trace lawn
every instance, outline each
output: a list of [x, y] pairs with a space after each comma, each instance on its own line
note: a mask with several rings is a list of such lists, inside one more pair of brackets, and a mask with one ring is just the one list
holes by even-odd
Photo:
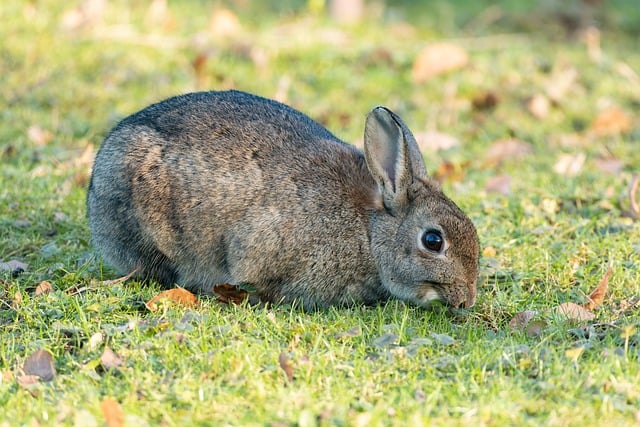
[[[356, 425], [639, 425], [640, 409], [640, 190], [632, 184], [640, 169], [640, 9], [631, 1], [513, 1], [368, 2], [360, 21], [348, 24], [329, 17], [324, 1], [234, 2], [15, 1], [0, 6], [0, 426], [81, 425], [266, 425], [277, 426]], [[476, 224], [483, 249], [477, 303], [469, 311], [452, 313], [439, 305], [427, 311], [395, 301], [376, 307], [335, 308], [309, 313], [290, 306], [258, 307], [199, 297], [196, 305], [164, 302], [153, 312], [145, 304], [162, 290], [157, 285], [122, 280], [93, 254], [86, 218], [85, 200], [92, 159], [104, 136], [119, 120], [151, 103], [186, 91], [236, 88], [280, 100], [312, 116], [345, 141], [361, 146], [365, 115], [372, 107], [383, 104], [398, 113], [417, 135], [428, 169]], [[428, 60], [433, 47], [458, 62]], [[589, 305], [589, 293], [608, 284], [606, 294]]]

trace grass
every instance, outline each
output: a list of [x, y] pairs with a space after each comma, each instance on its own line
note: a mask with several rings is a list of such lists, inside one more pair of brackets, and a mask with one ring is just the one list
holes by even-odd
[[[577, 35], [568, 33], [556, 2], [525, 8], [517, 1], [489, 2], [434, 2], [428, 10], [411, 2], [390, 1], [386, 9], [370, 4], [366, 21], [349, 28], [331, 22], [310, 2], [287, 2], [273, 9], [258, 2], [239, 2], [235, 12], [243, 28], [225, 39], [208, 26], [215, 9], [204, 2], [170, 2], [167, 14], [150, 18], [147, 5], [112, 2], [84, 26], [72, 23], [72, 6], [53, 1], [31, 2], [14, 1], [0, 5], [0, 94], [0, 263], [15, 259], [28, 264], [23, 275], [0, 274], [0, 425], [104, 425], [102, 403], [108, 396], [118, 401], [128, 425], [598, 425], [635, 425], [640, 418], [639, 311], [625, 308], [638, 301], [640, 290], [640, 224], [621, 215], [628, 206], [626, 193], [632, 174], [640, 169], [638, 114], [640, 57], [636, 48], [640, 14], [629, 2], [613, 1], [595, 16], [601, 23], [602, 61], [593, 61]], [[462, 145], [446, 151], [424, 150], [428, 170], [435, 171], [447, 162], [462, 170], [464, 176], [443, 181], [444, 188], [474, 220], [485, 248], [477, 306], [464, 316], [453, 316], [440, 309], [426, 311], [394, 301], [385, 305], [307, 313], [289, 307], [261, 308], [223, 305], [205, 298], [196, 309], [170, 305], [152, 314], [143, 306], [160, 288], [131, 281], [111, 286], [91, 286], [97, 281], [116, 277], [92, 255], [84, 202], [91, 154], [114, 123], [152, 102], [186, 91], [234, 87], [269, 97], [285, 94], [288, 103], [322, 122], [344, 140], [359, 143], [365, 114], [373, 105], [384, 104], [397, 111], [416, 133], [433, 128], [457, 137]], [[471, 65], [418, 85], [411, 80], [411, 64], [427, 42], [439, 39], [454, 40], [469, 52]], [[590, 322], [570, 322], [552, 313], [561, 302], [582, 302], [612, 265], [609, 294]], [[53, 381], [22, 388], [17, 381], [26, 357], [41, 347], [52, 353], [57, 373]], [[542, 120], [527, 111], [526, 101], [555, 83], [567, 69], [576, 69], [577, 78]], [[530, 143], [534, 154], [489, 165], [484, 159], [494, 141], [513, 137]], [[631, 117], [632, 126], [621, 134], [593, 135], [589, 130], [600, 113], [614, 105]], [[539, 336], [508, 327], [511, 317], [526, 310], [537, 310], [547, 325]], [[562, 154], [584, 155], [587, 161], [574, 177], [552, 171]], [[486, 183], [498, 174], [511, 177], [511, 190], [507, 195], [487, 191]], [[99, 362], [106, 346], [123, 358], [121, 367], [105, 370]], [[498, 102], [494, 109], [474, 109], [472, 101], [484, 93], [496, 94]], [[597, 165], [601, 158], [620, 159], [623, 168], [610, 174]], [[43, 279], [51, 282], [54, 292], [36, 296], [35, 288]], [[284, 353], [295, 377], [290, 381], [278, 360]], [[487, 20], [487, 10], [500, 11], [497, 20]], [[90, 286], [75, 296], [65, 289]]]

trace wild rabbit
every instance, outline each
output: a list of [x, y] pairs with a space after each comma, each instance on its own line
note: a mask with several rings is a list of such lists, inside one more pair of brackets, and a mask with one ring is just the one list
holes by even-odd
[[426, 307], [434, 299], [455, 307], [471, 307], [475, 303], [479, 248], [477, 233], [470, 219], [440, 190], [439, 185], [427, 176], [423, 159], [413, 136], [399, 117], [384, 107], [376, 107], [367, 116], [364, 135], [364, 153], [338, 139], [314, 120], [283, 104], [239, 91], [195, 93], [174, 97], [148, 107], [120, 122], [109, 134], [97, 154], [88, 192], [88, 215], [94, 244], [107, 262], [124, 274], [138, 268], [137, 276], [170, 286], [177, 284], [195, 291], [211, 292], [214, 283], [250, 284], [263, 301], [298, 303], [308, 308], [357, 303], [371, 304], [393, 297]]

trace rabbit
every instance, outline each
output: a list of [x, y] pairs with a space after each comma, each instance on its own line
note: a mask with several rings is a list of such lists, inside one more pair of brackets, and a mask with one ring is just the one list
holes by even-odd
[[371, 305], [393, 298], [427, 308], [435, 299], [454, 308], [474, 306], [478, 273], [479, 241], [474, 224], [426, 173], [424, 161], [412, 133], [398, 116], [385, 107], [375, 107], [366, 118], [363, 151], [340, 140], [318, 122], [284, 104], [237, 90], [191, 93], [164, 100], [123, 119], [107, 136], [96, 156], [88, 190], [87, 205], [92, 241], [105, 262], [125, 274], [137, 268], [137, 277], [167, 286], [179, 285], [195, 292], [211, 294], [214, 284], [250, 285], [263, 302], [301, 304], [306, 309], [358, 304]]

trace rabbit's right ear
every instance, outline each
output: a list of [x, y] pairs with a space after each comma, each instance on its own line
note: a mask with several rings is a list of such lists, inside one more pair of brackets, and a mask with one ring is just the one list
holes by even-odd
[[388, 209], [400, 208], [406, 204], [408, 197], [407, 190], [414, 180], [414, 177], [426, 177], [427, 173], [422, 156], [412, 134], [404, 124], [399, 117], [384, 107], [375, 107], [366, 118], [364, 141], [364, 153], [368, 167], [382, 194], [384, 206]]

